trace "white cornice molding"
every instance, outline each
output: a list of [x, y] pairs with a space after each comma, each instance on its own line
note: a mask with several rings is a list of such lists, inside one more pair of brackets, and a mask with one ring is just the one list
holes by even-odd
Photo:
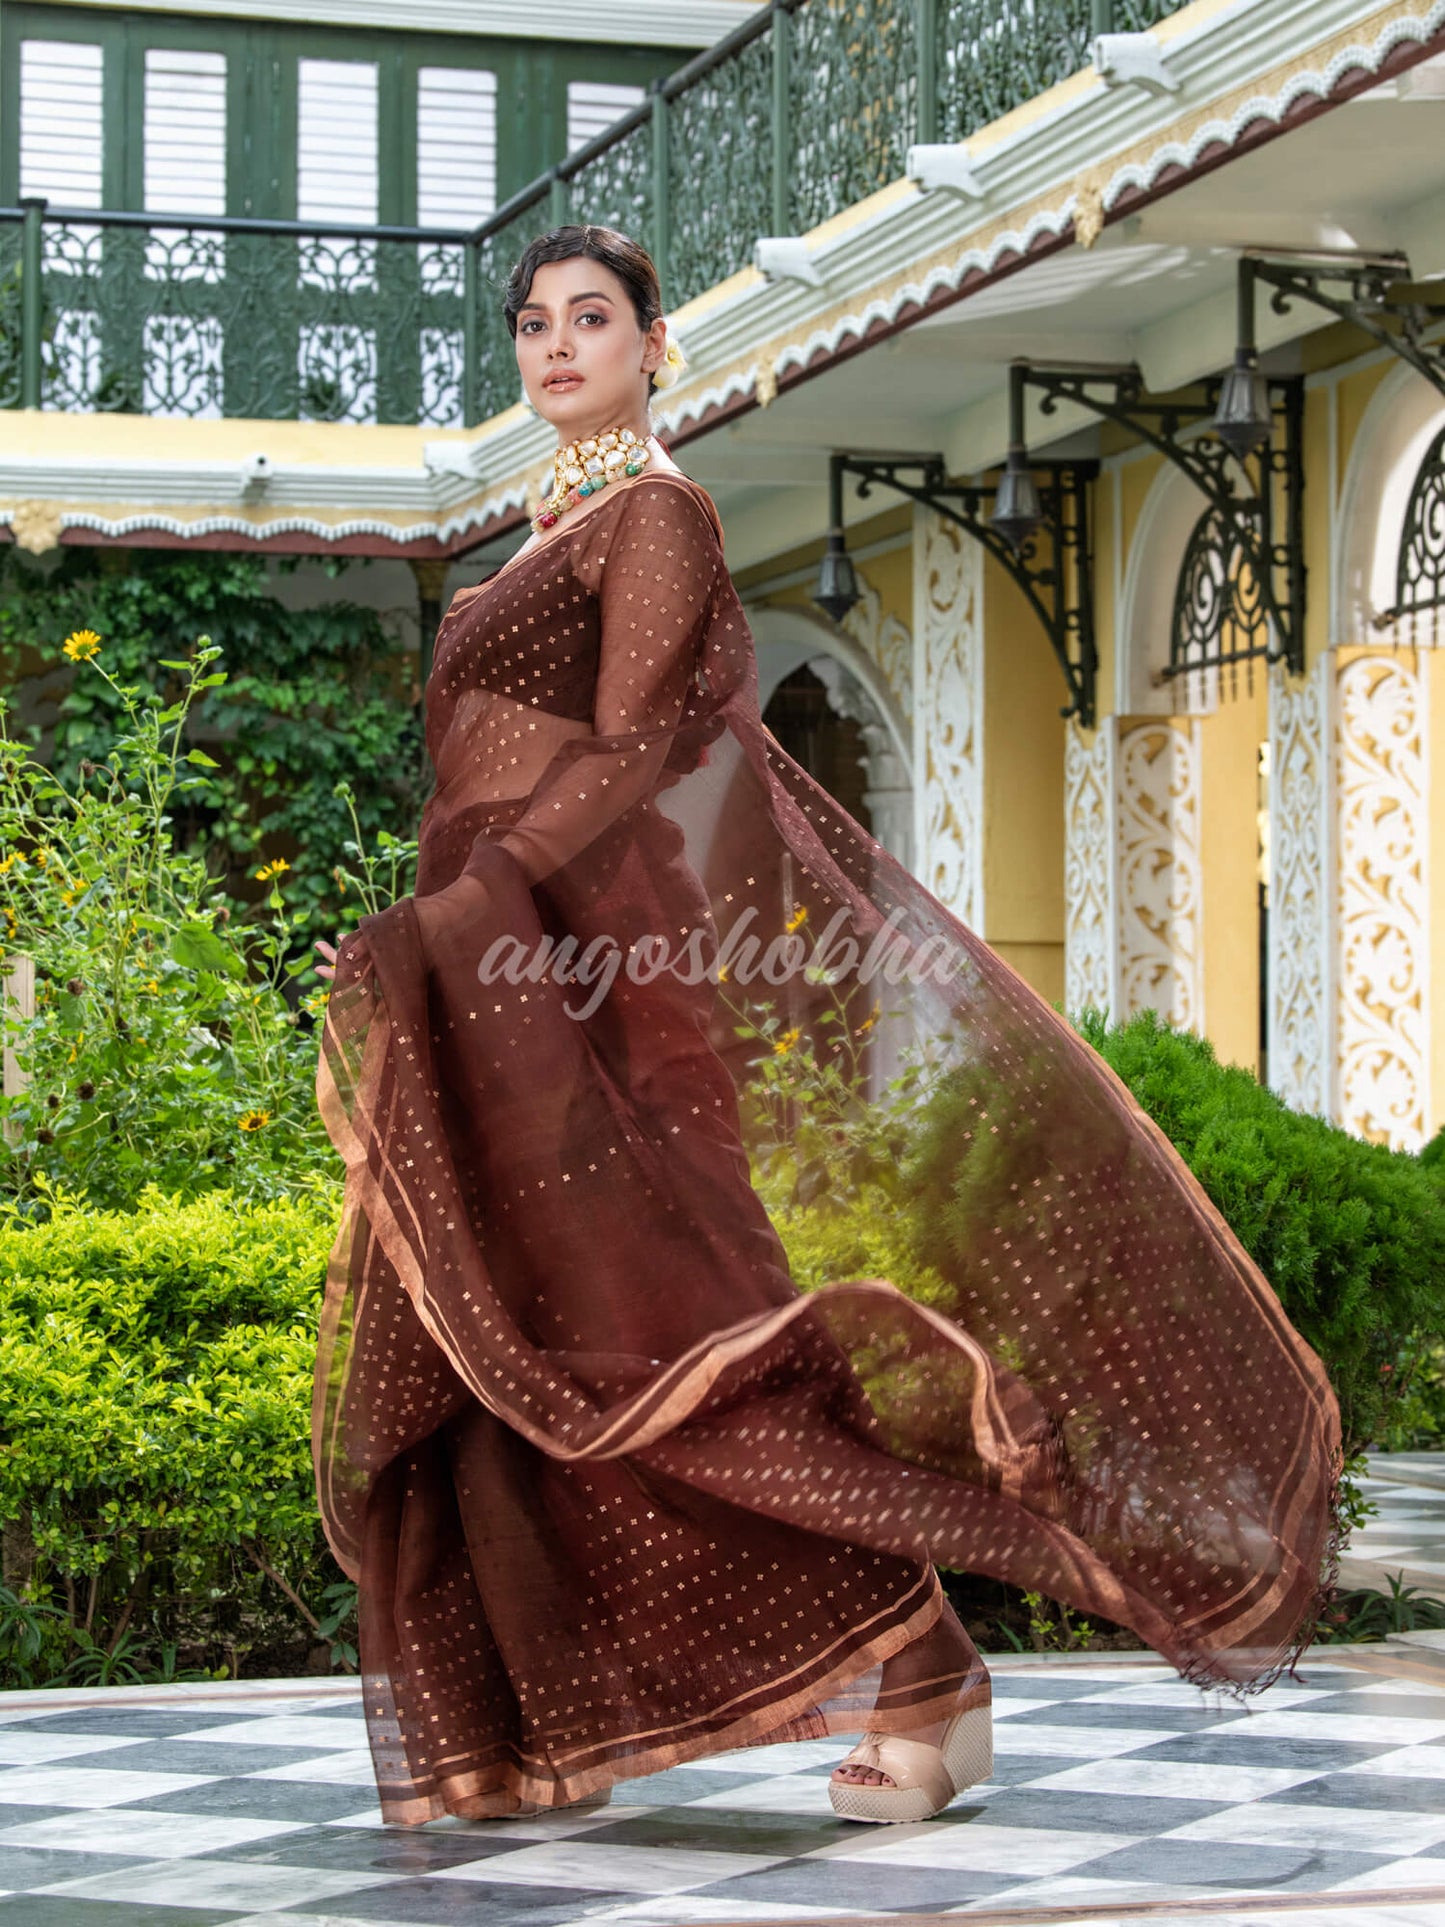
[[[401, 524], [392, 516], [348, 516], [331, 519], [298, 513], [277, 514], [260, 521], [241, 513], [167, 514], [151, 508], [113, 513], [72, 504], [63, 509], [59, 519], [60, 530], [85, 529], [115, 541], [144, 532], [169, 534], [186, 541], [218, 534], [238, 535], [262, 542], [297, 533], [333, 543], [360, 537], [377, 538], [402, 547], [419, 542], [449, 543], [483, 523], [483, 510], [471, 507], [450, 517]], [[22, 505], [0, 506], [0, 527], [10, 527]]]
[[[703, 48], [712, 45], [751, 13], [755, 0], [602, 0], [569, 0], [568, 6], [551, 11], [537, 7], [534, 0], [145, 0], [146, 10], [199, 18], [261, 19], [332, 28], [401, 30], [410, 34], [439, 33], [475, 38], [480, 36]], [[109, 10], [133, 10], [133, 0], [65, 0], [66, 4]]]

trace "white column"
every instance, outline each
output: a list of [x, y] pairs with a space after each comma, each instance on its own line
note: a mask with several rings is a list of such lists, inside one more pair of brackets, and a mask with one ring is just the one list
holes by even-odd
[[1335, 1017], [1334, 1115], [1348, 1130], [1399, 1149], [1418, 1149], [1427, 1136], [1429, 1115], [1427, 685], [1412, 649], [1355, 657], [1337, 670], [1333, 737], [1335, 839], [1338, 857], [1333, 911], [1338, 992]]
[[986, 934], [983, 894], [983, 691], [984, 661], [982, 552], [976, 541], [953, 523], [921, 505], [914, 509], [914, 717], [915, 846], [918, 877], [961, 921], [982, 935]]
[[1269, 688], [1269, 806], [1268, 1069], [1271, 1088], [1294, 1109], [1325, 1116], [1331, 1111], [1331, 923], [1330, 694], [1334, 658], [1326, 656], [1306, 679], [1292, 678], [1281, 663], [1271, 668]]
[[1200, 725], [1195, 718], [1181, 725], [1160, 717], [1122, 728], [1118, 746], [1116, 799], [1119, 1017], [1126, 1018], [1147, 1007], [1157, 1010], [1172, 1027], [1204, 1034], [1203, 897], [1200, 838]]
[[1065, 1010], [1071, 1017], [1089, 1006], [1111, 1015], [1119, 1008], [1116, 809], [1116, 719], [1110, 715], [1091, 733], [1070, 722], [1067, 735], [1065, 781], [1066, 835], [1065, 866]]

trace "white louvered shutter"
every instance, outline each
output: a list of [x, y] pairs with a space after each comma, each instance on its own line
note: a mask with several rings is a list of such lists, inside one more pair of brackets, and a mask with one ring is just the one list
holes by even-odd
[[20, 50], [20, 196], [43, 196], [62, 207], [100, 208], [102, 204], [102, 134], [103, 76], [101, 47], [90, 43], [36, 40], [23, 40]]
[[223, 215], [226, 211], [226, 59], [224, 53], [148, 48], [145, 57], [144, 126], [144, 206], [147, 211], [194, 215]]
[[491, 71], [424, 67], [418, 70], [417, 119], [417, 225], [428, 227], [471, 227], [496, 208], [496, 175], [497, 82]]
[[378, 218], [378, 92], [376, 63], [302, 59], [298, 61], [297, 215], [302, 221], [374, 224]]
[[594, 138], [644, 98], [644, 89], [640, 86], [602, 83], [584, 80], [574, 80], [568, 83], [567, 144], [569, 154]]

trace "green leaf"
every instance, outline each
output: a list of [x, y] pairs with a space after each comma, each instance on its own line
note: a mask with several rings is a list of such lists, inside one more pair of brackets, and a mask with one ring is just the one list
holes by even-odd
[[246, 975], [244, 960], [209, 925], [197, 919], [186, 919], [171, 938], [170, 954], [174, 960], [187, 968], [217, 972], [235, 978]]
[[198, 748], [192, 748], [187, 754], [185, 759], [188, 763], [210, 768], [220, 768], [221, 766], [217, 761]]

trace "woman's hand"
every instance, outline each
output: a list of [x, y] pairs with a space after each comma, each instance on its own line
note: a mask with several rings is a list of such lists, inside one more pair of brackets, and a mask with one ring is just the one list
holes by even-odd
[[317, 964], [315, 968], [318, 976], [324, 979], [334, 979], [337, 948], [325, 940], [317, 939], [314, 946], [328, 961], [324, 964]]

